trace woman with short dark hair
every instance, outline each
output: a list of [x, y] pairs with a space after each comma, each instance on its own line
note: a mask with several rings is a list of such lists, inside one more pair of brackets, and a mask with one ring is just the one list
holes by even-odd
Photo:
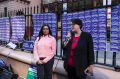
[[86, 74], [84, 73], [86, 70], [90, 73], [94, 72], [93, 71], [94, 57], [93, 41], [92, 37], [90, 33], [84, 32], [81, 30], [83, 26], [82, 21], [79, 19], [73, 19], [72, 22], [72, 32], [67, 35], [68, 38], [69, 36], [69, 39], [68, 40], [64, 42], [63, 53], [64, 67], [68, 74], [68, 79], [86, 79]]

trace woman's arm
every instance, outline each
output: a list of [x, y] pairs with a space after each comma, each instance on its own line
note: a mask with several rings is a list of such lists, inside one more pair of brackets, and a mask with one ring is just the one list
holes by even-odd
[[37, 62], [39, 61], [39, 58], [37, 50], [37, 45], [39, 38], [38, 36], [36, 40], [35, 40], [33, 52], [34, 58], [36, 63]]
[[88, 56], [87, 54], [88, 58], [88, 66], [86, 70], [87, 70], [91, 73], [93, 73], [93, 69], [94, 59], [94, 51], [93, 40], [91, 34], [89, 34], [88, 41]]
[[67, 49], [69, 46], [69, 44], [72, 38], [71, 33], [69, 32], [66, 37], [65, 41], [64, 41], [62, 46], [63, 52], [62, 60], [66, 60], [66, 59], [67, 55], [66, 57], [67, 53]]
[[88, 65], [90, 65], [94, 64], [94, 49], [93, 40], [91, 34], [89, 34], [89, 38], [87, 39], [89, 39], [88, 44]]

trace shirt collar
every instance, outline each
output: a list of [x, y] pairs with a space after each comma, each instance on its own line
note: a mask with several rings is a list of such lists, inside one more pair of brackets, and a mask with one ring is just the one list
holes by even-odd
[[50, 37], [50, 35], [45, 35], [47, 36], [43, 35], [42, 37]]

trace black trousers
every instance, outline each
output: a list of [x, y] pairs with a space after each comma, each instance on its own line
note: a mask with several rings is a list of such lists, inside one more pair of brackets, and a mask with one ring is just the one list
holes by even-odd
[[38, 79], [52, 79], [52, 70], [54, 62], [54, 58], [53, 58], [45, 64], [37, 64], [37, 75]]
[[78, 77], [77, 75], [75, 67], [69, 66], [68, 64], [67, 69], [68, 79], [80, 79], [79, 75]]

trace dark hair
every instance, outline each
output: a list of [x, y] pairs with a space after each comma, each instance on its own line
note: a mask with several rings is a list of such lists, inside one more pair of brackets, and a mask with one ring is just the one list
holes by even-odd
[[71, 21], [74, 26], [75, 24], [79, 25], [80, 29], [82, 29], [83, 25], [82, 20], [78, 19], [72, 19]]
[[46, 25], [48, 27], [49, 31], [49, 35], [52, 35], [52, 32], [49, 25], [47, 24], [43, 24], [40, 31], [38, 36], [39, 38], [44, 35], [43, 33], [43, 29]]

